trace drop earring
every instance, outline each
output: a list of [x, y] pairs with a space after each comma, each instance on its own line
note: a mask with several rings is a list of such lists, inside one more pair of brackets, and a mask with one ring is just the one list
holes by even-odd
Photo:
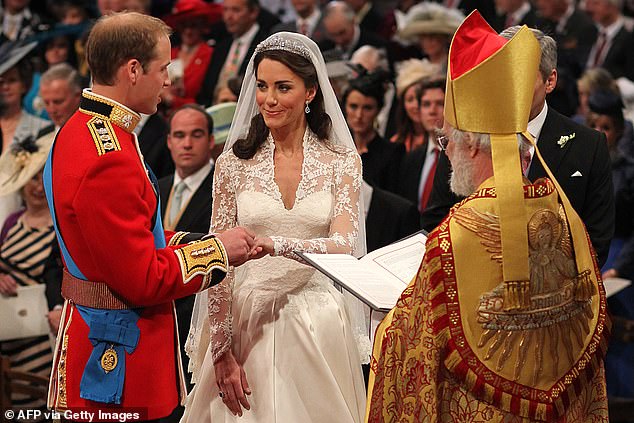
[[308, 101], [306, 104], [305, 111], [306, 114], [310, 113], [310, 109]]

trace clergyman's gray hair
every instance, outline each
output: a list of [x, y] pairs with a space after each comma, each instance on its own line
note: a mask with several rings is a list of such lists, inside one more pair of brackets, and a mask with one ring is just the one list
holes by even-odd
[[[449, 135], [453, 142], [470, 144], [471, 145], [475, 144], [479, 149], [488, 154], [491, 154], [491, 143], [490, 134], [473, 132], [464, 131], [451, 127], [450, 129], [451, 133]], [[522, 156], [531, 146], [529, 141], [525, 139], [523, 135], [517, 133], [518, 146], [519, 152]]]

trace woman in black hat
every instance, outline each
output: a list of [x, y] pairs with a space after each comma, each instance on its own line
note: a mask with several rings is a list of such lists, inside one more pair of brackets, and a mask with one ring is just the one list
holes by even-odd
[[29, 137], [36, 137], [40, 130], [49, 125], [50, 122], [36, 117], [24, 111], [22, 107], [22, 101], [30, 87], [32, 79], [32, 65], [25, 57], [38, 44], [34, 42], [26, 45], [15, 44], [11, 45], [6, 44], [0, 52], [0, 133], [2, 137], [2, 143], [0, 147], [0, 153], [5, 150], [12, 144], [20, 141]]
[[[40, 130], [48, 126], [50, 122], [32, 115], [23, 110], [22, 101], [30, 86], [32, 77], [30, 62], [24, 59], [29, 52], [35, 47], [36, 43], [34, 42], [29, 44], [7, 43], [0, 47], [0, 153], [8, 150], [10, 146], [28, 138], [36, 139]], [[19, 208], [20, 202], [19, 194], [14, 193], [0, 196], [0, 222], [4, 221], [9, 214], [15, 212]]]

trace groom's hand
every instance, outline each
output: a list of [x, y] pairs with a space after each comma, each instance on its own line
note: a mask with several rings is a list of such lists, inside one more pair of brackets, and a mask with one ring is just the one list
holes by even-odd
[[216, 236], [222, 243], [226, 252], [231, 266], [239, 266], [260, 252], [256, 249], [254, 249], [255, 243], [255, 233], [248, 229], [243, 227], [236, 227], [220, 233], [216, 234]]

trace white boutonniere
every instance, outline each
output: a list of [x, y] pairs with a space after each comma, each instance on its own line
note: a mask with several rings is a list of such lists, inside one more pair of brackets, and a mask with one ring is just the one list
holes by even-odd
[[575, 138], [576, 134], [577, 133], [572, 133], [570, 134], [561, 136], [557, 143], [560, 147], [561, 148], [563, 148], [566, 144], [569, 141]]

